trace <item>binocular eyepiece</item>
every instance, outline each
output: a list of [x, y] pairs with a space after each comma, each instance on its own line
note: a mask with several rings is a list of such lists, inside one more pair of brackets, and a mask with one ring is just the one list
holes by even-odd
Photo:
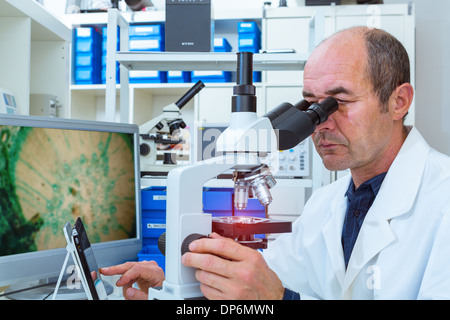
[[278, 150], [286, 150], [294, 147], [314, 132], [316, 126], [326, 121], [330, 115], [338, 110], [338, 103], [336, 99], [332, 97], [328, 97], [321, 102], [310, 104], [307, 100], [302, 100], [294, 105], [287, 103], [283, 103], [263, 116], [269, 118], [278, 136]]

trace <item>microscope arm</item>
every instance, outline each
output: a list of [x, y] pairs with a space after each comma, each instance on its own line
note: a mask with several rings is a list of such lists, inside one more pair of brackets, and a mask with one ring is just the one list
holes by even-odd
[[160, 123], [163, 125], [168, 125], [168, 122], [179, 119], [181, 119], [181, 115], [180, 110], [198, 93], [205, 87], [204, 83], [202, 81], [198, 81], [195, 85], [190, 88], [177, 102], [168, 105], [163, 108], [163, 113], [157, 117], [145, 123], [139, 127], [140, 134], [145, 134], [149, 133]]
[[165, 107], [164, 106], [163, 112], [162, 114], [143, 124], [139, 126], [139, 130], [140, 134], [146, 134], [151, 132], [158, 124], [159, 123], [163, 124], [163, 125], [168, 123], [164, 120], [169, 120], [181, 119], [181, 115], [179, 111], [179, 109], [174, 103]]
[[186, 237], [194, 233], [209, 235], [212, 229], [212, 219], [210, 214], [204, 214], [202, 208], [203, 184], [239, 163], [246, 161], [249, 165], [259, 165], [259, 159], [256, 155], [252, 156], [246, 155], [244, 161], [239, 154], [230, 154], [213, 158], [186, 166], [176, 167], [169, 172], [167, 184], [167, 199], [171, 199], [167, 202], [166, 221], [166, 273], [166, 277], [162, 290], [149, 289], [149, 299], [180, 298], [188, 298], [201, 297], [200, 284], [195, 278], [195, 269], [187, 267], [181, 264], [181, 244]]

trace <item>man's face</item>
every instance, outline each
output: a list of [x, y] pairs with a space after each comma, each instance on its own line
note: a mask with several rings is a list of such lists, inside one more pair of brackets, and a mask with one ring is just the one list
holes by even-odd
[[304, 98], [311, 102], [318, 102], [329, 96], [333, 96], [339, 103], [339, 109], [329, 117], [327, 121], [317, 127], [312, 136], [316, 149], [323, 160], [325, 167], [330, 170], [343, 170], [349, 168], [353, 170], [373, 171], [377, 164], [389, 150], [389, 144], [393, 128], [393, 122], [389, 112], [381, 114], [381, 106], [378, 98], [372, 91], [372, 86], [366, 76], [366, 57], [365, 48], [362, 42], [358, 45], [354, 40], [350, 45], [337, 44], [332, 48], [326, 48], [326, 43], [311, 56], [304, 71]]

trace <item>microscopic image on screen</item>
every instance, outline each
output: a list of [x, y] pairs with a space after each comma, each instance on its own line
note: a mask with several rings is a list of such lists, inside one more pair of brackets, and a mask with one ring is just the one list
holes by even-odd
[[0, 126], [0, 256], [63, 247], [67, 244], [61, 229], [67, 221], [75, 221], [78, 216], [84, 221], [89, 238], [93, 243], [131, 238], [136, 236], [136, 220], [134, 155], [133, 134], [29, 127]]

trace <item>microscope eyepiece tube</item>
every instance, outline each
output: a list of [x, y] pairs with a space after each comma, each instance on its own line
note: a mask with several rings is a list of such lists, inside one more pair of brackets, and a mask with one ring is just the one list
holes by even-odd
[[305, 100], [300, 101], [294, 106], [288, 103], [284, 103], [273, 109], [264, 116], [269, 118], [273, 127], [276, 131], [278, 140], [278, 150], [286, 150], [294, 147], [313, 133], [317, 125], [326, 121], [330, 115], [338, 109], [338, 103], [336, 99], [332, 97], [328, 97], [319, 103], [311, 104]]
[[256, 90], [253, 84], [253, 53], [249, 52], [237, 52], [237, 79], [236, 84], [233, 88], [232, 105], [232, 112], [256, 112]]
[[175, 103], [178, 107], [180, 109], [184, 107], [197, 93], [205, 87], [204, 83], [200, 80], [194, 85], [194, 86], [190, 88], [188, 92], [187, 92]]
[[304, 99], [300, 101], [294, 105], [295, 108], [301, 111], [306, 111], [311, 105], [312, 104], [307, 101], [307, 100]]
[[[313, 121], [315, 121], [317, 125], [324, 122], [328, 119], [328, 116], [335, 112], [338, 108], [338, 105], [337, 100], [332, 97], [328, 97], [319, 103], [315, 103], [310, 106], [306, 111], [309, 115]], [[316, 115], [313, 114], [314, 111]]]
[[237, 54], [238, 58], [237, 67], [237, 84], [240, 85], [252, 85], [253, 83], [253, 53], [249, 52], [238, 52]]

